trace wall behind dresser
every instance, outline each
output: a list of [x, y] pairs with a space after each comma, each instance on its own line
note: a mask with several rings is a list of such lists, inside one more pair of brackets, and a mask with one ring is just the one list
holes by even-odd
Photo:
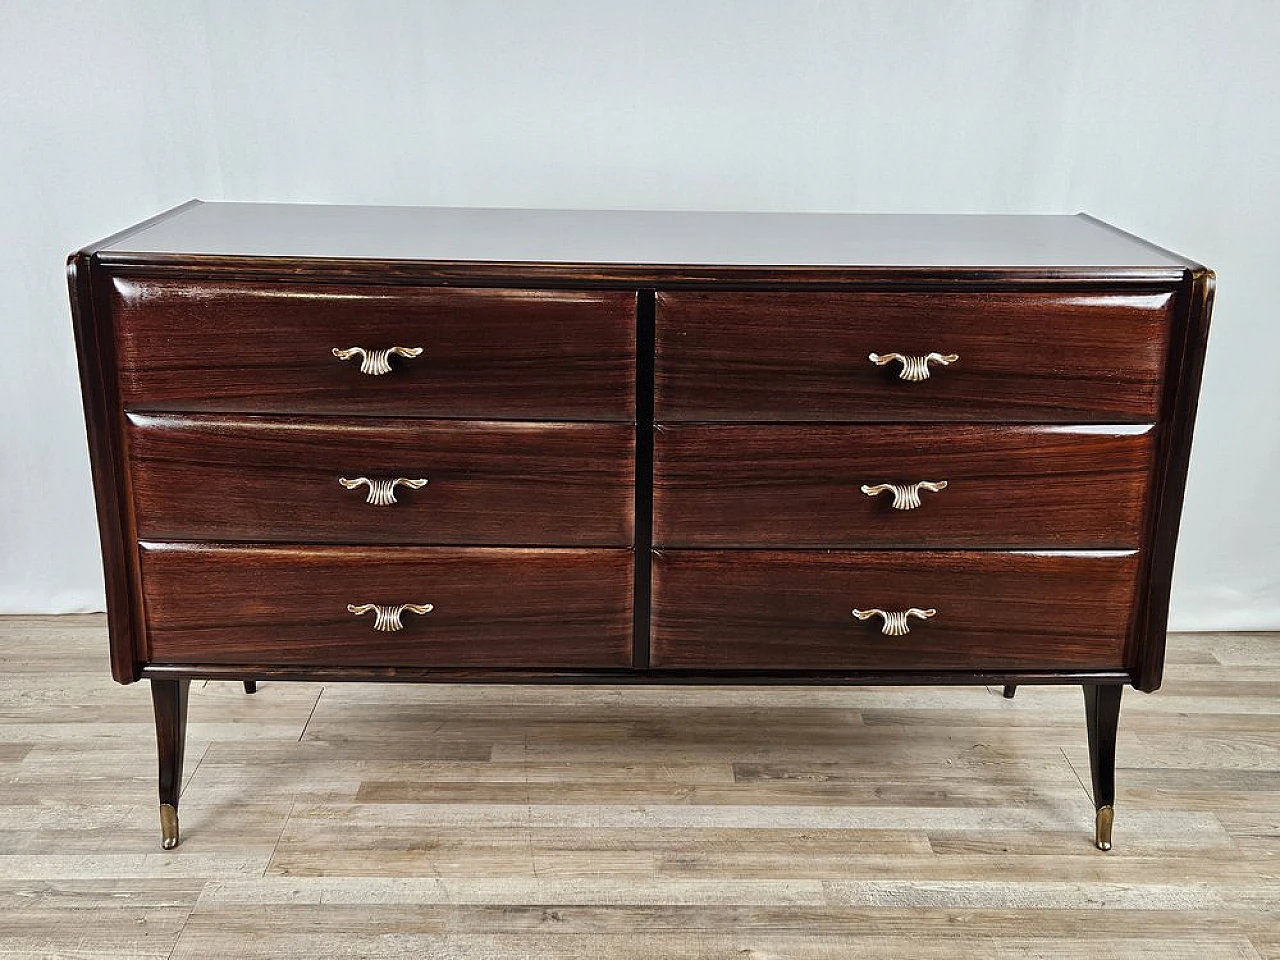
[[527, 206], [979, 212], [1092, 212], [1216, 267], [1220, 290], [1191, 474], [1175, 590], [1173, 626], [1184, 629], [1280, 629], [1280, 411], [1275, 265], [1280, 256], [1280, 57], [1280, 3], [1185, 0], [1138, 2], [688, 2], [191, 2], [5, 4], [0, 10], [0, 400], [0, 612], [99, 610], [102, 587], [62, 265], [71, 248], [192, 196], [213, 199]]

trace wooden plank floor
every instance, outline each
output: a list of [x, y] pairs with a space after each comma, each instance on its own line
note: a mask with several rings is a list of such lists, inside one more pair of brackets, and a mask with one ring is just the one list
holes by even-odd
[[1188, 635], [1172, 637], [1166, 687], [1153, 697], [1128, 692], [1122, 710], [1114, 852], [1094, 851], [1082, 704], [1079, 688], [1024, 687], [1012, 702], [985, 688], [555, 688], [263, 683], [254, 697], [232, 683], [193, 684], [180, 848], [159, 850], [153, 733], [147, 685], [117, 686], [109, 679], [102, 617], [0, 619], [0, 957], [102, 958], [653, 958], [1134, 958], [1280, 958], [1280, 635]]

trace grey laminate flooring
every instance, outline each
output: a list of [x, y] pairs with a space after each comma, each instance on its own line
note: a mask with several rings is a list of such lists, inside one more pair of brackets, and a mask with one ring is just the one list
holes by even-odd
[[101, 617], [0, 618], [0, 957], [137, 958], [803, 958], [1280, 958], [1280, 635], [1175, 635], [1164, 689], [1151, 697], [1128, 692], [1122, 707], [1114, 852], [1094, 850], [1082, 700], [1078, 688], [1025, 687], [1009, 702], [995, 688], [665, 688], [262, 684], [254, 697], [232, 683], [193, 684], [180, 848], [161, 852], [155, 801], [154, 733], [146, 684], [121, 687], [110, 681]]

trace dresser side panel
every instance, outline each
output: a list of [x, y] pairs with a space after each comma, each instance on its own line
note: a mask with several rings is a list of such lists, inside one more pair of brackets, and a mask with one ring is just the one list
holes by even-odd
[[1215, 273], [1204, 268], [1188, 272], [1179, 298], [1162, 401], [1163, 432], [1152, 489], [1146, 565], [1142, 594], [1137, 610], [1129, 659], [1133, 666], [1135, 688], [1149, 693], [1159, 688], [1162, 680], [1174, 562], [1216, 282]]
[[112, 677], [123, 684], [139, 680], [144, 633], [137, 589], [137, 561], [135, 544], [130, 534], [131, 522], [111, 313], [103, 297], [98, 296], [105, 281], [90, 252], [82, 251], [67, 258], [68, 282], [104, 572]]

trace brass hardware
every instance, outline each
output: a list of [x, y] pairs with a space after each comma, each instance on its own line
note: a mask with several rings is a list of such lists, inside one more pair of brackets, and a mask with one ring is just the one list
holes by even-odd
[[879, 616], [883, 619], [882, 634], [889, 636], [902, 636], [909, 633], [908, 617], [915, 617], [921, 619], [928, 619], [934, 617], [938, 611], [934, 609], [913, 608], [902, 611], [886, 611], [876, 608], [865, 610], [855, 609], [851, 611], [853, 615], [860, 620], [867, 620], [874, 616]]
[[175, 849], [179, 842], [179, 823], [177, 810], [173, 805], [166, 803], [160, 803], [160, 816], [162, 832], [162, 849], [167, 850]]
[[921, 481], [911, 484], [903, 485], [887, 483], [872, 485], [863, 485], [860, 490], [865, 494], [873, 497], [881, 493], [888, 491], [892, 492], [893, 498], [892, 508], [898, 510], [909, 510], [918, 508], [922, 505], [920, 494], [922, 490], [937, 492], [947, 489], [948, 481]]
[[1112, 829], [1114, 818], [1114, 811], [1112, 805], [1105, 805], [1097, 809], [1095, 824], [1095, 844], [1099, 850], [1108, 851], [1112, 849]]
[[358, 346], [345, 349], [334, 347], [331, 354], [343, 361], [356, 357], [361, 359], [360, 371], [366, 375], [379, 376], [389, 373], [393, 370], [389, 361], [392, 354], [409, 360], [422, 354], [424, 348], [394, 346], [389, 348], [368, 350]]
[[958, 361], [959, 356], [955, 354], [944, 354], [932, 352], [924, 356], [908, 356], [897, 353], [879, 354], [873, 353], [869, 355], [869, 360], [877, 365], [882, 366], [896, 360], [902, 363], [902, 369], [899, 374], [899, 379], [915, 382], [930, 379], [929, 363], [935, 363], [941, 366], [946, 366]]
[[376, 604], [347, 604], [347, 611], [353, 614], [362, 615], [370, 611], [375, 611], [374, 630], [382, 632], [395, 632], [403, 629], [401, 618], [402, 613], [406, 611], [421, 615], [431, 612], [434, 604], [403, 604], [391, 606]]
[[376, 505], [391, 505], [397, 503], [394, 490], [397, 485], [403, 485], [411, 489], [419, 489], [428, 484], [428, 480], [424, 478], [420, 479], [399, 478], [391, 479], [371, 479], [364, 477], [358, 477], [354, 479], [339, 478], [338, 482], [346, 489], [353, 490], [362, 485], [366, 485], [368, 489], [366, 503]]

